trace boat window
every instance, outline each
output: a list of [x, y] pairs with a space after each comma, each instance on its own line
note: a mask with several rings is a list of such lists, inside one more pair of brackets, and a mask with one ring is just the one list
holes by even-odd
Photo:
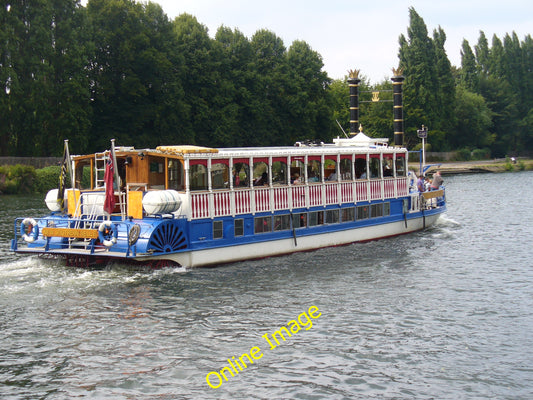
[[194, 163], [196, 164], [190, 165], [189, 174], [189, 180], [190, 190], [194, 191], [195, 190], [207, 190], [207, 168], [204, 164], [198, 163]]
[[249, 186], [249, 168], [248, 161], [244, 161], [234, 160], [233, 168], [232, 171], [233, 187], [245, 187]]
[[347, 208], [343, 208], [341, 211], [341, 218], [342, 222], [350, 222], [354, 221], [355, 217], [355, 209], [354, 207], [351, 207]]
[[90, 180], [91, 174], [91, 169], [90, 160], [84, 160], [76, 163], [75, 174], [75, 187], [80, 190], [85, 189], [91, 189], [91, 184]]
[[244, 220], [242, 219], [235, 219], [234, 222], [234, 235], [235, 237], [244, 235]]
[[399, 177], [406, 177], [405, 158], [403, 154], [400, 155], [397, 155], [396, 162], [396, 176]]
[[304, 173], [305, 169], [305, 164], [302, 156], [301, 160], [300, 158], [293, 158], [291, 161], [291, 183], [294, 184], [305, 183], [305, 177]]
[[324, 215], [323, 211], [318, 211], [316, 212], [310, 212], [309, 215], [309, 226], [313, 226], [322, 225], [324, 222]]
[[370, 178], [373, 179], [381, 178], [380, 167], [380, 161], [379, 156], [377, 157], [372, 157], [371, 156], [369, 165], [370, 173]]
[[338, 223], [339, 221], [339, 210], [327, 210], [326, 213], [326, 223], [330, 224], [333, 223]]
[[319, 159], [311, 159], [311, 157], [308, 161], [308, 167], [307, 165], [308, 173], [308, 182], [311, 183], [317, 183], [322, 181], [321, 176], [322, 167], [321, 169], [321, 163]]
[[287, 168], [286, 159], [282, 159], [278, 160], [273, 160], [272, 167], [272, 180], [273, 184], [280, 185], [286, 185], [287, 183]]
[[295, 213], [297, 214], [293, 214], [293, 227], [296, 228], [302, 228], [307, 226], [307, 213]]
[[229, 168], [227, 164], [227, 160], [225, 161], [219, 161], [217, 160], [212, 162], [211, 169], [211, 183], [212, 189], [221, 189], [229, 187]]
[[340, 161], [340, 168], [341, 180], [352, 180], [352, 169], [351, 154], [348, 159], [348, 156], [340, 156], [343, 157]]
[[261, 233], [270, 232], [272, 229], [272, 219], [269, 215], [269, 217], [258, 217], [254, 218], [254, 231], [257, 235], [257, 233]]
[[326, 159], [324, 163], [324, 177], [326, 181], [336, 181], [337, 179], [337, 175], [336, 171], [337, 163], [332, 159]]
[[268, 165], [265, 161], [261, 161], [255, 162], [255, 160], [254, 159], [253, 170], [253, 181], [252, 181], [254, 186], [260, 186], [269, 185], [268, 170]]
[[356, 208], [357, 214], [357, 220], [369, 219], [369, 210], [368, 206], [364, 205], [366, 206], [359, 206]]
[[168, 159], [168, 188], [176, 190], [183, 190], [184, 185], [183, 184], [183, 167], [181, 161], [174, 159]]
[[218, 239], [223, 238], [223, 221], [214, 221], [213, 224], [213, 237], [214, 239]]
[[371, 207], [370, 214], [371, 218], [382, 217], [383, 215], [383, 203], [380, 203], [376, 204], [372, 204]]
[[149, 188], [153, 189], [164, 190], [165, 188], [165, 165], [166, 165], [164, 157], [149, 157], [149, 173], [148, 182]]
[[355, 161], [355, 170], [356, 178], [359, 179], [367, 179], [367, 169], [366, 156], [360, 157], [362, 156], [358, 156]]
[[393, 175], [393, 158], [392, 154], [388, 155], [388, 154], [383, 156], [383, 177], [392, 177]]
[[390, 202], [385, 202], [387, 203], [383, 203], [383, 216], [390, 216]]
[[278, 215], [274, 216], [274, 230], [276, 231], [289, 230], [290, 228], [290, 215], [286, 214], [287, 215]]

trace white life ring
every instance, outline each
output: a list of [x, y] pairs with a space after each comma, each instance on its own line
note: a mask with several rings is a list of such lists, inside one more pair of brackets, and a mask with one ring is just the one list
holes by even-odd
[[23, 240], [29, 243], [34, 242], [37, 238], [39, 234], [39, 228], [37, 223], [35, 219], [27, 217], [23, 220], [20, 227], [20, 230]]
[[109, 220], [102, 222], [98, 228], [99, 232], [99, 238], [103, 245], [107, 247], [111, 247], [113, 245], [117, 243], [117, 229], [115, 225]]

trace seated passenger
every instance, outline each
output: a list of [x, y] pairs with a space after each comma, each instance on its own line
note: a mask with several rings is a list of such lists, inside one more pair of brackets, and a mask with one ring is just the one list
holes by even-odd
[[263, 172], [260, 178], [259, 176], [254, 182], [254, 186], [268, 185], [269, 184], [268, 179], [268, 174], [265, 172]]
[[302, 183], [300, 177], [298, 173], [294, 173], [291, 178], [291, 184], [298, 184]]
[[334, 172], [333, 172], [328, 176], [327, 180], [330, 181], [337, 181], [337, 175], [335, 170]]
[[319, 181], [318, 176], [317, 178], [315, 171], [314, 173], [313, 171], [309, 173], [308, 180], [310, 182], [317, 182]]

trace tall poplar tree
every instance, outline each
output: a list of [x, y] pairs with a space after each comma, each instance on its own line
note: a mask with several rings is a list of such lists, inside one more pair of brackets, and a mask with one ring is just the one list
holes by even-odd
[[443, 129], [436, 125], [439, 119], [437, 114], [439, 90], [438, 85], [435, 47], [433, 41], [429, 38], [427, 28], [423, 20], [413, 7], [409, 9], [410, 22], [407, 39], [402, 33], [399, 40], [400, 46], [399, 54], [400, 64], [406, 78], [404, 84], [404, 91], [405, 141], [407, 145], [413, 146], [419, 142], [416, 136], [416, 131], [423, 124], [433, 129]]
[[115, 138], [118, 144], [141, 147], [155, 145], [180, 135], [176, 130], [176, 124], [182, 120], [181, 116], [188, 110], [183, 103], [183, 93], [176, 75], [181, 68], [180, 53], [173, 53], [175, 40], [172, 31], [172, 25], [159, 5], [153, 3], [143, 4], [128, 0], [89, 0], [88, 11], [92, 27], [95, 46], [95, 53], [90, 65], [94, 117], [91, 135], [94, 139], [91, 143], [93, 151], [108, 148], [110, 139]]
[[83, 150], [85, 142], [84, 136], [90, 123], [90, 115], [88, 83], [84, 68], [86, 64], [86, 51], [85, 46], [87, 38], [84, 11], [77, 0], [38, 0], [30, 2], [18, 0], [10, 2], [9, 6], [3, 6], [1, 12], [3, 22], [1, 30], [4, 37], [2, 55], [2, 62], [7, 68], [1, 68], [5, 87], [0, 105], [3, 109], [3, 119], [8, 117], [8, 121], [0, 127], [0, 137], [4, 145], [3, 153], [28, 156], [41, 156], [60, 155], [63, 147], [63, 139], [70, 138], [77, 150]]
[[479, 89], [479, 77], [474, 54], [468, 42], [465, 38], [462, 43], [461, 52], [461, 83], [463, 87], [472, 92], [476, 93]]

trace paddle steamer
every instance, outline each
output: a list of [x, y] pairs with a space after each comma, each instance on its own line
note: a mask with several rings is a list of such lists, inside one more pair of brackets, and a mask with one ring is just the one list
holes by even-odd
[[[71, 183], [49, 192], [45, 201], [51, 212], [45, 217], [24, 216], [15, 220], [15, 236], [11, 243], [12, 251], [65, 258], [68, 265], [83, 266], [112, 262], [141, 263], [155, 268], [172, 265], [191, 267], [213, 265], [371, 240], [417, 231], [433, 224], [446, 209], [444, 189], [425, 193], [418, 192], [415, 179], [408, 173], [408, 151], [403, 145], [402, 74], [396, 70], [393, 79], [394, 125], [394, 145], [388, 145], [388, 139], [370, 138], [363, 133], [358, 124], [358, 86], [360, 81], [355, 70], [350, 75], [350, 137], [333, 139], [333, 143], [302, 142], [286, 147], [238, 148], [213, 148], [194, 146], [161, 146], [154, 149], [136, 149], [132, 147], [116, 147], [112, 140], [110, 150], [95, 154], [69, 157], [67, 141], [64, 173], [70, 169]], [[91, 178], [89, 184], [83, 185], [84, 173]]]

